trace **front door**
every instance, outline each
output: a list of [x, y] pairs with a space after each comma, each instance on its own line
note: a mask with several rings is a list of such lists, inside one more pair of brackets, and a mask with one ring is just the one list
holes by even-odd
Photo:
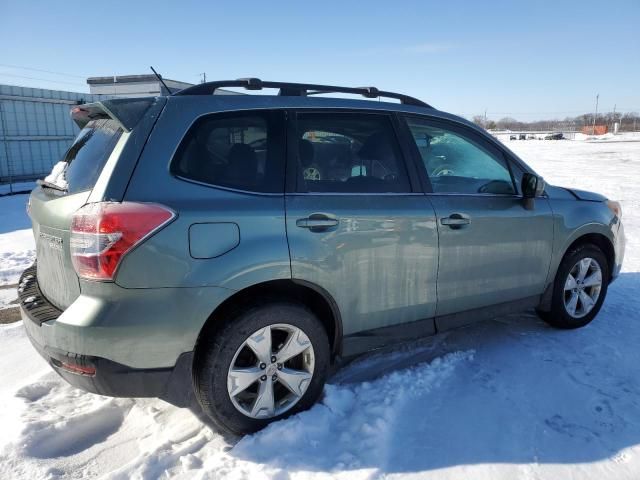
[[292, 118], [288, 143], [292, 161], [296, 168], [295, 183], [286, 197], [286, 220], [293, 278], [310, 282], [324, 289], [334, 298], [341, 312], [344, 335], [434, 317], [436, 302], [437, 252], [437, 231], [434, 212], [423, 193], [412, 187], [395, 133], [392, 118], [386, 114], [366, 113], [310, 113], [300, 112]]
[[533, 297], [543, 293], [552, 253], [553, 227], [550, 206], [545, 198], [536, 199], [534, 209], [527, 210], [519, 193], [515, 164], [510, 165], [507, 156], [488, 140], [468, 127], [419, 117], [407, 117], [406, 120], [429, 178], [432, 192], [428, 194], [438, 219], [439, 242], [438, 301], [436, 315], [441, 316]]

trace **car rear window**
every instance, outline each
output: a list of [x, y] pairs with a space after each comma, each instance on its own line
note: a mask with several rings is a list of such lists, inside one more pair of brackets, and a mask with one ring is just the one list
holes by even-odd
[[282, 125], [283, 113], [276, 111], [246, 111], [234, 113], [211, 114], [198, 119], [186, 134], [171, 164], [171, 172], [180, 177], [212, 185], [253, 192], [268, 193], [284, 193], [284, 138]]
[[107, 160], [111, 154], [123, 131], [116, 121], [109, 119], [97, 119], [91, 121], [82, 129], [61, 161], [54, 168], [52, 173], [44, 180], [70, 192], [75, 193], [92, 189], [96, 182]]

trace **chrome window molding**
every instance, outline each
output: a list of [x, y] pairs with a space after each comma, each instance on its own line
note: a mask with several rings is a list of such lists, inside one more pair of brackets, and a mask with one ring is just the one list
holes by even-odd
[[281, 192], [263, 192], [253, 191], [238, 189], [233, 188], [215, 184], [203, 182], [185, 177], [178, 175], [172, 175], [174, 178], [190, 183], [210, 188], [227, 191], [235, 193], [247, 194], [259, 196], [280, 197], [284, 196], [284, 190]]

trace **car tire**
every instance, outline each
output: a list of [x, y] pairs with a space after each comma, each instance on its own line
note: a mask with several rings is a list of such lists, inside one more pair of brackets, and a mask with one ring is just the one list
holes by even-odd
[[[591, 322], [598, 313], [606, 296], [610, 277], [608, 261], [601, 249], [591, 244], [583, 244], [568, 252], [563, 259], [558, 269], [554, 283], [550, 311], [543, 311], [537, 310], [538, 315], [551, 326], [562, 329], [573, 329], [582, 327]], [[597, 294], [595, 290], [598, 273], [599, 271], [600, 281]], [[581, 275], [581, 267], [588, 264], [587, 271]], [[570, 274], [574, 280], [569, 279]]]
[[[197, 399], [204, 412], [218, 428], [227, 432], [240, 435], [256, 432], [271, 423], [311, 407], [321, 395], [330, 365], [330, 349], [326, 331], [316, 316], [303, 305], [289, 302], [275, 301], [243, 309], [229, 316], [220, 327], [210, 334], [199, 340], [194, 361], [194, 388]], [[287, 354], [306, 348], [295, 357], [282, 362]], [[262, 373], [258, 379], [252, 380], [258, 373]], [[274, 407], [269, 409], [269, 398]]]

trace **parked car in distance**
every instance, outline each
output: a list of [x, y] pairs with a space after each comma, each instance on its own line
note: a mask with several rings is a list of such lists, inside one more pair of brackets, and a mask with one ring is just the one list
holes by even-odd
[[526, 134], [520, 134], [519, 136], [519, 140], [526, 140], [527, 136], [526, 138]]
[[510, 140], [516, 140], [517, 138], [517, 136], [515, 135], [510, 135]]
[[563, 133], [553, 133], [548, 135], [547, 135], [543, 138], [546, 140], [560, 140], [564, 139]]
[[[70, 384], [97, 394], [125, 397], [159, 397], [180, 407], [197, 403], [218, 428], [241, 435], [312, 406], [320, 395], [331, 365], [358, 353], [530, 308], [552, 326], [569, 330], [589, 324], [600, 310], [610, 284], [620, 273], [625, 243], [620, 204], [595, 193], [549, 185], [506, 146], [473, 124], [406, 95], [369, 88], [354, 88], [245, 79], [204, 83], [164, 97], [106, 100], [72, 108], [72, 117], [82, 129], [63, 159], [31, 193], [28, 208], [37, 245], [37, 262], [22, 274], [19, 286], [20, 305], [26, 331], [37, 352]], [[212, 95], [222, 87], [278, 90], [280, 95]], [[365, 100], [311, 96], [312, 91], [365, 96]], [[399, 103], [372, 100], [389, 97]]]

